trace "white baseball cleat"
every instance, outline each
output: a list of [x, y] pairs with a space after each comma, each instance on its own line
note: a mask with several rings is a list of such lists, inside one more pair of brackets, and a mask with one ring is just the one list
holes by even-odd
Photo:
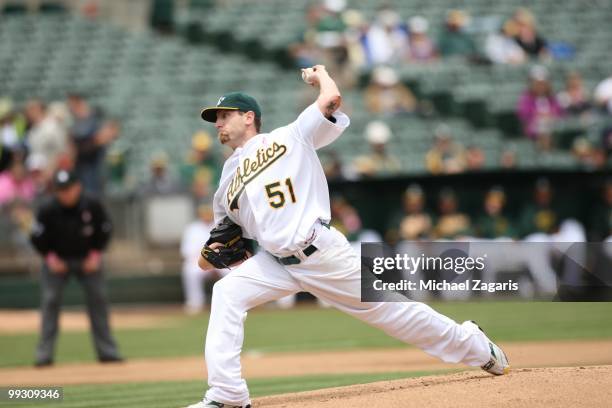
[[485, 336], [488, 342], [491, 354], [490, 360], [485, 364], [481, 368], [485, 371], [491, 374], [496, 375], [502, 375], [507, 374], [510, 370], [510, 366], [507, 357], [501, 348], [490, 340], [486, 335], [484, 331], [475, 323], [477, 322], [472, 321]]
[[199, 402], [195, 404], [190, 405], [185, 408], [251, 408], [250, 404], [243, 406], [238, 406], [230, 405], [210, 400], [209, 400], [205, 398], [204, 400]]
[[489, 340], [489, 345], [491, 352], [491, 359], [485, 365], [481, 366], [482, 369], [494, 375], [501, 375], [508, 374], [510, 367], [508, 360], [505, 354], [501, 349], [501, 348], [494, 343]]

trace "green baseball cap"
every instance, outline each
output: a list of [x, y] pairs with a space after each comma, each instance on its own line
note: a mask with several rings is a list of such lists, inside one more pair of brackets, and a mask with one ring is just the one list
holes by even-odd
[[258, 119], [261, 117], [261, 110], [259, 105], [254, 98], [242, 92], [232, 92], [226, 94], [219, 98], [216, 106], [204, 108], [201, 113], [202, 119], [212, 123], [216, 122], [216, 112], [219, 110], [236, 110], [244, 112], [253, 111]]

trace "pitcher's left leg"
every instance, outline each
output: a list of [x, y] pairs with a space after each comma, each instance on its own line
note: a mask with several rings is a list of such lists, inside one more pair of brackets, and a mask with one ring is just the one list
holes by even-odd
[[361, 302], [361, 283], [360, 260], [340, 233], [332, 229], [328, 234], [333, 234], [332, 243], [316, 252], [303, 263], [288, 268], [294, 277], [299, 280], [303, 288], [337, 308], [384, 331], [393, 337], [416, 346], [433, 356], [437, 357], [446, 362], [460, 362], [473, 366], [481, 366], [487, 363], [491, 356], [488, 339], [472, 322], [459, 324], [422, 303], [407, 300], [403, 302]]

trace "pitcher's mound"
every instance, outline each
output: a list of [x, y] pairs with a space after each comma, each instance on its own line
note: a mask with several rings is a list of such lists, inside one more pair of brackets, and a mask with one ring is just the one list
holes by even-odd
[[574, 408], [593, 407], [606, 407], [612, 400], [612, 366], [587, 366], [583, 367], [539, 368], [524, 368], [513, 370], [506, 376], [495, 377], [481, 371], [471, 371], [453, 374], [380, 382], [259, 398], [254, 400], [254, 407], [299, 407], [318, 408], [329, 407], [406, 408], [411, 407], [446, 408], [453, 407], [480, 408], [503, 407], [507, 408], [530, 407], [570, 407]]

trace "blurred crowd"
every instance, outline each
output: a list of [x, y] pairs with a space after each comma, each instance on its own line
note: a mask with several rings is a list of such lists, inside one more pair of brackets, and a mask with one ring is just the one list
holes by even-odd
[[[574, 161], [575, 167], [587, 170], [596, 170], [609, 167], [612, 156], [612, 126], [606, 118], [612, 119], [612, 77], [605, 79], [592, 91], [587, 89], [579, 73], [572, 72], [565, 79], [565, 87], [557, 92], [553, 88], [549, 72], [544, 66], [536, 65], [530, 71], [526, 86], [516, 102], [516, 116], [520, 123], [524, 137], [533, 141], [537, 151], [545, 153], [558, 149], [568, 149]], [[402, 171], [399, 158], [390, 151], [389, 142], [394, 138], [405, 138], [403, 134], [394, 135], [387, 119], [396, 116], [416, 113], [427, 115], [431, 107], [425, 102], [418, 101], [407, 86], [399, 81], [397, 74], [389, 67], [377, 67], [364, 94], [364, 104], [367, 110], [378, 118], [365, 125], [363, 136], [369, 147], [369, 151], [355, 158], [352, 163], [343, 163], [337, 154], [330, 152], [325, 159], [327, 175], [332, 179], [345, 178], [350, 179], [398, 174]], [[424, 157], [425, 169], [432, 174], [453, 174], [483, 170], [487, 163], [493, 163], [490, 167], [508, 170], [516, 168], [518, 164], [517, 152], [510, 147], [502, 146], [496, 157], [490, 157], [477, 142], [466, 145], [455, 139], [452, 127], [444, 123], [434, 127], [431, 137], [432, 144]], [[572, 126], [571, 131], [576, 133], [567, 147], [563, 135], [563, 125], [569, 122]], [[587, 136], [583, 129], [594, 124], [597, 128], [595, 138]]]
[[65, 100], [48, 103], [38, 99], [31, 99], [19, 108], [13, 105], [12, 100], [3, 98], [0, 102], [0, 220], [17, 226], [19, 231], [28, 233], [33, 223], [32, 207], [51, 192], [52, 176], [59, 170], [74, 170], [82, 181], [84, 190], [90, 195], [99, 196], [103, 193], [104, 184], [103, 177], [105, 158], [107, 147], [119, 136], [120, 126], [118, 122], [105, 117], [102, 111], [92, 106], [83, 95], [72, 93]]
[[120, 136], [120, 122], [106, 117], [103, 111], [89, 103], [86, 97], [77, 93], [68, 95], [65, 101], [46, 102], [38, 99], [29, 100], [21, 107], [17, 107], [7, 98], [0, 99], [0, 216], [22, 220], [21, 212], [25, 208], [30, 208], [52, 192], [52, 177], [59, 170], [74, 171], [81, 182], [86, 194], [101, 198], [111, 189], [129, 190], [141, 197], [182, 193], [190, 193], [196, 202], [210, 198], [221, 169], [223, 158], [213, 149], [214, 139], [205, 131], [196, 132], [182, 162], [171, 166], [168, 155], [162, 150], [153, 151], [148, 158], [149, 171], [147, 176], [135, 184], [130, 179], [126, 168], [130, 152], [112, 148], [112, 144]]
[[[487, 64], [509, 64], [516, 65], [536, 61], [546, 61], [553, 58], [566, 59], [574, 55], [570, 45], [555, 43], [551, 46], [538, 30], [535, 16], [528, 9], [520, 8], [505, 20], [489, 17], [472, 18], [466, 11], [459, 9], [449, 9], [443, 22], [434, 22], [441, 25], [430, 30], [431, 23], [423, 16], [417, 14], [404, 21], [395, 8], [387, 4], [381, 5], [370, 21], [360, 10], [347, 8], [346, 0], [325, 0], [308, 7], [306, 14], [307, 28], [301, 39], [292, 45], [291, 51], [300, 66], [306, 67], [322, 60], [335, 70], [346, 73], [344, 86], [351, 85], [350, 78], [362, 70], [384, 65], [419, 64], [428, 63], [447, 58], [464, 58], [469, 62]], [[483, 48], [477, 45], [475, 35], [486, 35]], [[429, 33], [434, 30], [435, 36]]]
[[170, 159], [166, 152], [161, 150], [152, 152], [149, 158], [149, 174], [136, 188], [137, 195], [146, 197], [185, 194], [190, 195], [196, 205], [200, 203], [210, 201], [215, 190], [222, 166], [224, 157], [214, 146], [213, 138], [206, 131], [198, 131], [192, 136], [191, 145], [180, 163], [170, 163]]
[[[577, 127], [585, 128], [612, 113], [612, 77], [604, 78], [592, 89], [588, 88], [579, 72], [568, 73], [562, 88], [554, 89], [553, 82], [562, 78], [553, 78], [545, 65], [551, 61], [572, 59], [577, 51], [570, 44], [546, 39], [538, 29], [536, 17], [527, 9], [521, 8], [504, 20], [496, 16], [471, 17], [465, 10], [449, 10], [438, 28], [431, 29], [431, 22], [419, 14], [403, 20], [398, 11], [389, 5], [382, 5], [370, 20], [359, 10], [347, 8], [346, 0], [326, 0], [309, 6], [306, 16], [307, 28], [300, 40], [291, 45], [290, 50], [299, 66], [306, 67], [323, 61], [338, 75], [343, 88], [355, 87], [362, 77], [369, 78], [363, 91], [363, 105], [366, 111], [381, 120], [367, 125], [364, 135], [372, 151], [352, 163], [341, 163], [337, 154], [330, 158], [330, 176], [335, 177], [342, 174], [351, 177], [394, 174], [400, 170], [397, 158], [387, 152], [386, 144], [394, 137], [390, 129], [384, 129], [385, 122], [396, 117], [414, 115], [429, 118], [435, 113], [428, 97], [420, 98], [408, 81], [403, 80], [397, 69], [405, 65], [426, 64], [444, 60], [450, 65], [459, 58], [475, 64], [531, 65], [525, 87], [515, 104], [515, 113], [524, 136], [533, 142], [539, 151], [551, 151], [558, 148], [569, 149], [577, 166], [590, 170], [604, 168], [612, 155], [612, 129], [604, 124], [596, 138], [580, 132], [569, 143], [560, 136], [566, 123], [574, 121]], [[441, 127], [432, 134], [433, 145], [425, 160], [427, 170], [433, 174], [456, 173], [482, 169], [486, 162], [495, 163], [502, 168], [513, 168], [517, 165], [516, 152], [505, 148], [495, 157], [490, 157], [477, 145], [464, 145], [453, 138], [452, 130]], [[396, 134], [395, 138], [403, 138], [403, 134]]]
[[0, 170], [3, 186], [0, 204], [4, 205], [17, 199], [29, 202], [49, 191], [51, 177], [58, 169], [75, 170], [83, 182], [85, 190], [90, 194], [100, 196], [103, 192], [103, 174], [107, 147], [120, 135], [120, 125], [116, 121], [106, 118], [101, 110], [91, 106], [85, 97], [77, 93], [68, 95], [67, 100], [48, 103], [34, 98], [26, 102], [21, 110], [17, 110], [9, 99], [0, 99], [0, 124], [1, 128], [0, 151]]
[[[517, 102], [516, 113], [521, 122], [524, 135], [535, 142], [541, 150], [548, 150], [559, 145], [559, 141], [555, 139], [555, 130], [562, 119], [577, 119], [579, 124], [587, 126], [593, 122], [596, 115], [612, 115], [612, 77], [605, 79], [598, 84], [594, 90], [588, 90], [579, 72], [573, 72], [567, 75], [564, 88], [558, 92], [554, 90], [550, 73], [544, 66], [535, 65], [530, 71], [527, 85]], [[605, 166], [607, 160], [612, 152], [612, 146], [610, 142], [610, 129], [609, 126], [602, 128], [600, 140], [595, 143], [584, 137], [577, 138], [572, 142], [571, 150], [578, 163], [587, 168], [600, 168]]]

